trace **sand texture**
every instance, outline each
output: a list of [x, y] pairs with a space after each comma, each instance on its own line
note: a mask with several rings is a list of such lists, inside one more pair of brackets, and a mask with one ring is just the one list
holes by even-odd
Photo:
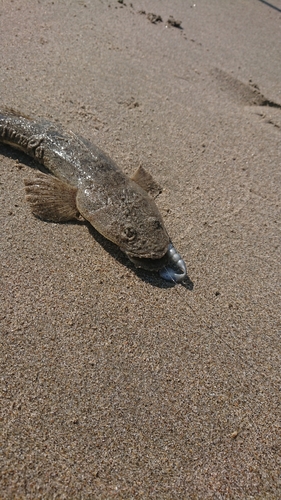
[[1, 307], [0, 366], [1, 394], [0, 499], [182, 499], [281, 499], [280, 400], [280, 239], [281, 50], [280, 39], [281, 1], [245, 0], [172, 0], [64, 0], [0, 0], [0, 107], [8, 106], [34, 117], [45, 117], [88, 139], [106, 151], [126, 173], [132, 174], [141, 163], [164, 188], [157, 202], [174, 245], [187, 263], [189, 279], [182, 285], [171, 285], [156, 274], [136, 270], [121, 251], [83, 223], [49, 224], [33, 217], [24, 198], [24, 178], [32, 178], [37, 163], [20, 152], [0, 144], [1, 180]]

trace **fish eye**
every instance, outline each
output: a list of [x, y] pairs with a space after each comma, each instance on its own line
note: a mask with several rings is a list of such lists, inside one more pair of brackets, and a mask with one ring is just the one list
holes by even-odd
[[124, 228], [123, 233], [123, 238], [128, 241], [133, 241], [136, 237], [136, 233], [135, 229], [129, 226], [128, 226]]

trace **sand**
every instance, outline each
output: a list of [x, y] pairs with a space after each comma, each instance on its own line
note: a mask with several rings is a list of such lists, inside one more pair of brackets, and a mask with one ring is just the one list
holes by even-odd
[[[0, 74], [0, 106], [12, 107], [28, 115], [46, 117], [91, 140], [111, 155], [128, 175], [142, 163], [164, 188], [157, 201], [173, 243], [186, 261], [189, 278], [184, 285], [172, 286], [150, 272], [138, 271], [119, 250], [82, 223], [58, 224], [43, 222], [33, 217], [24, 199], [23, 178], [32, 178], [36, 164], [22, 153], [0, 145], [1, 177], [1, 424], [0, 499], [78, 498], [85, 499], [280, 499], [280, 335], [279, 261], [281, 100], [280, 0], [193, 1], [143, 0], [96, 0], [66, 1], [2, 0], [0, 6], [1, 59]], [[167, 23], [170, 16], [181, 23], [179, 27]]]

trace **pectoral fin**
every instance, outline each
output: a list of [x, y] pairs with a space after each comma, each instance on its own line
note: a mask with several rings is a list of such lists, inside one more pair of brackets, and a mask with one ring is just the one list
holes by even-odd
[[134, 174], [134, 175], [130, 178], [146, 191], [154, 198], [156, 198], [162, 191], [162, 189], [160, 185], [154, 180], [152, 176], [145, 168], [140, 165]]
[[73, 187], [58, 179], [52, 176], [41, 173], [37, 173], [35, 178], [32, 180], [24, 180], [26, 193], [26, 201], [30, 204], [32, 213], [43, 220], [55, 222], [63, 222], [75, 219], [78, 217], [79, 213], [76, 204], [76, 198], [77, 188]]

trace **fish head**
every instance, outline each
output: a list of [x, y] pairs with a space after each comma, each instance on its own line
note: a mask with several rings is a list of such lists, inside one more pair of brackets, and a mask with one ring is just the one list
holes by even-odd
[[[143, 268], [149, 270], [159, 270], [168, 263], [168, 248], [170, 240], [161, 216], [153, 200], [148, 200], [153, 203], [149, 206], [144, 203], [139, 203], [137, 212], [133, 209], [125, 222], [118, 237], [119, 241], [119, 247], [138, 268]], [[140, 218], [140, 212], [142, 215]]]
[[170, 240], [160, 213], [153, 199], [139, 186], [133, 180], [127, 179], [125, 183], [121, 183], [111, 190], [108, 185], [106, 190], [102, 188], [98, 189], [94, 186], [90, 189], [78, 190], [77, 205], [79, 211], [102, 235], [120, 247], [120, 248], [137, 267], [153, 270], [160, 270], [168, 260], [167, 252]]

